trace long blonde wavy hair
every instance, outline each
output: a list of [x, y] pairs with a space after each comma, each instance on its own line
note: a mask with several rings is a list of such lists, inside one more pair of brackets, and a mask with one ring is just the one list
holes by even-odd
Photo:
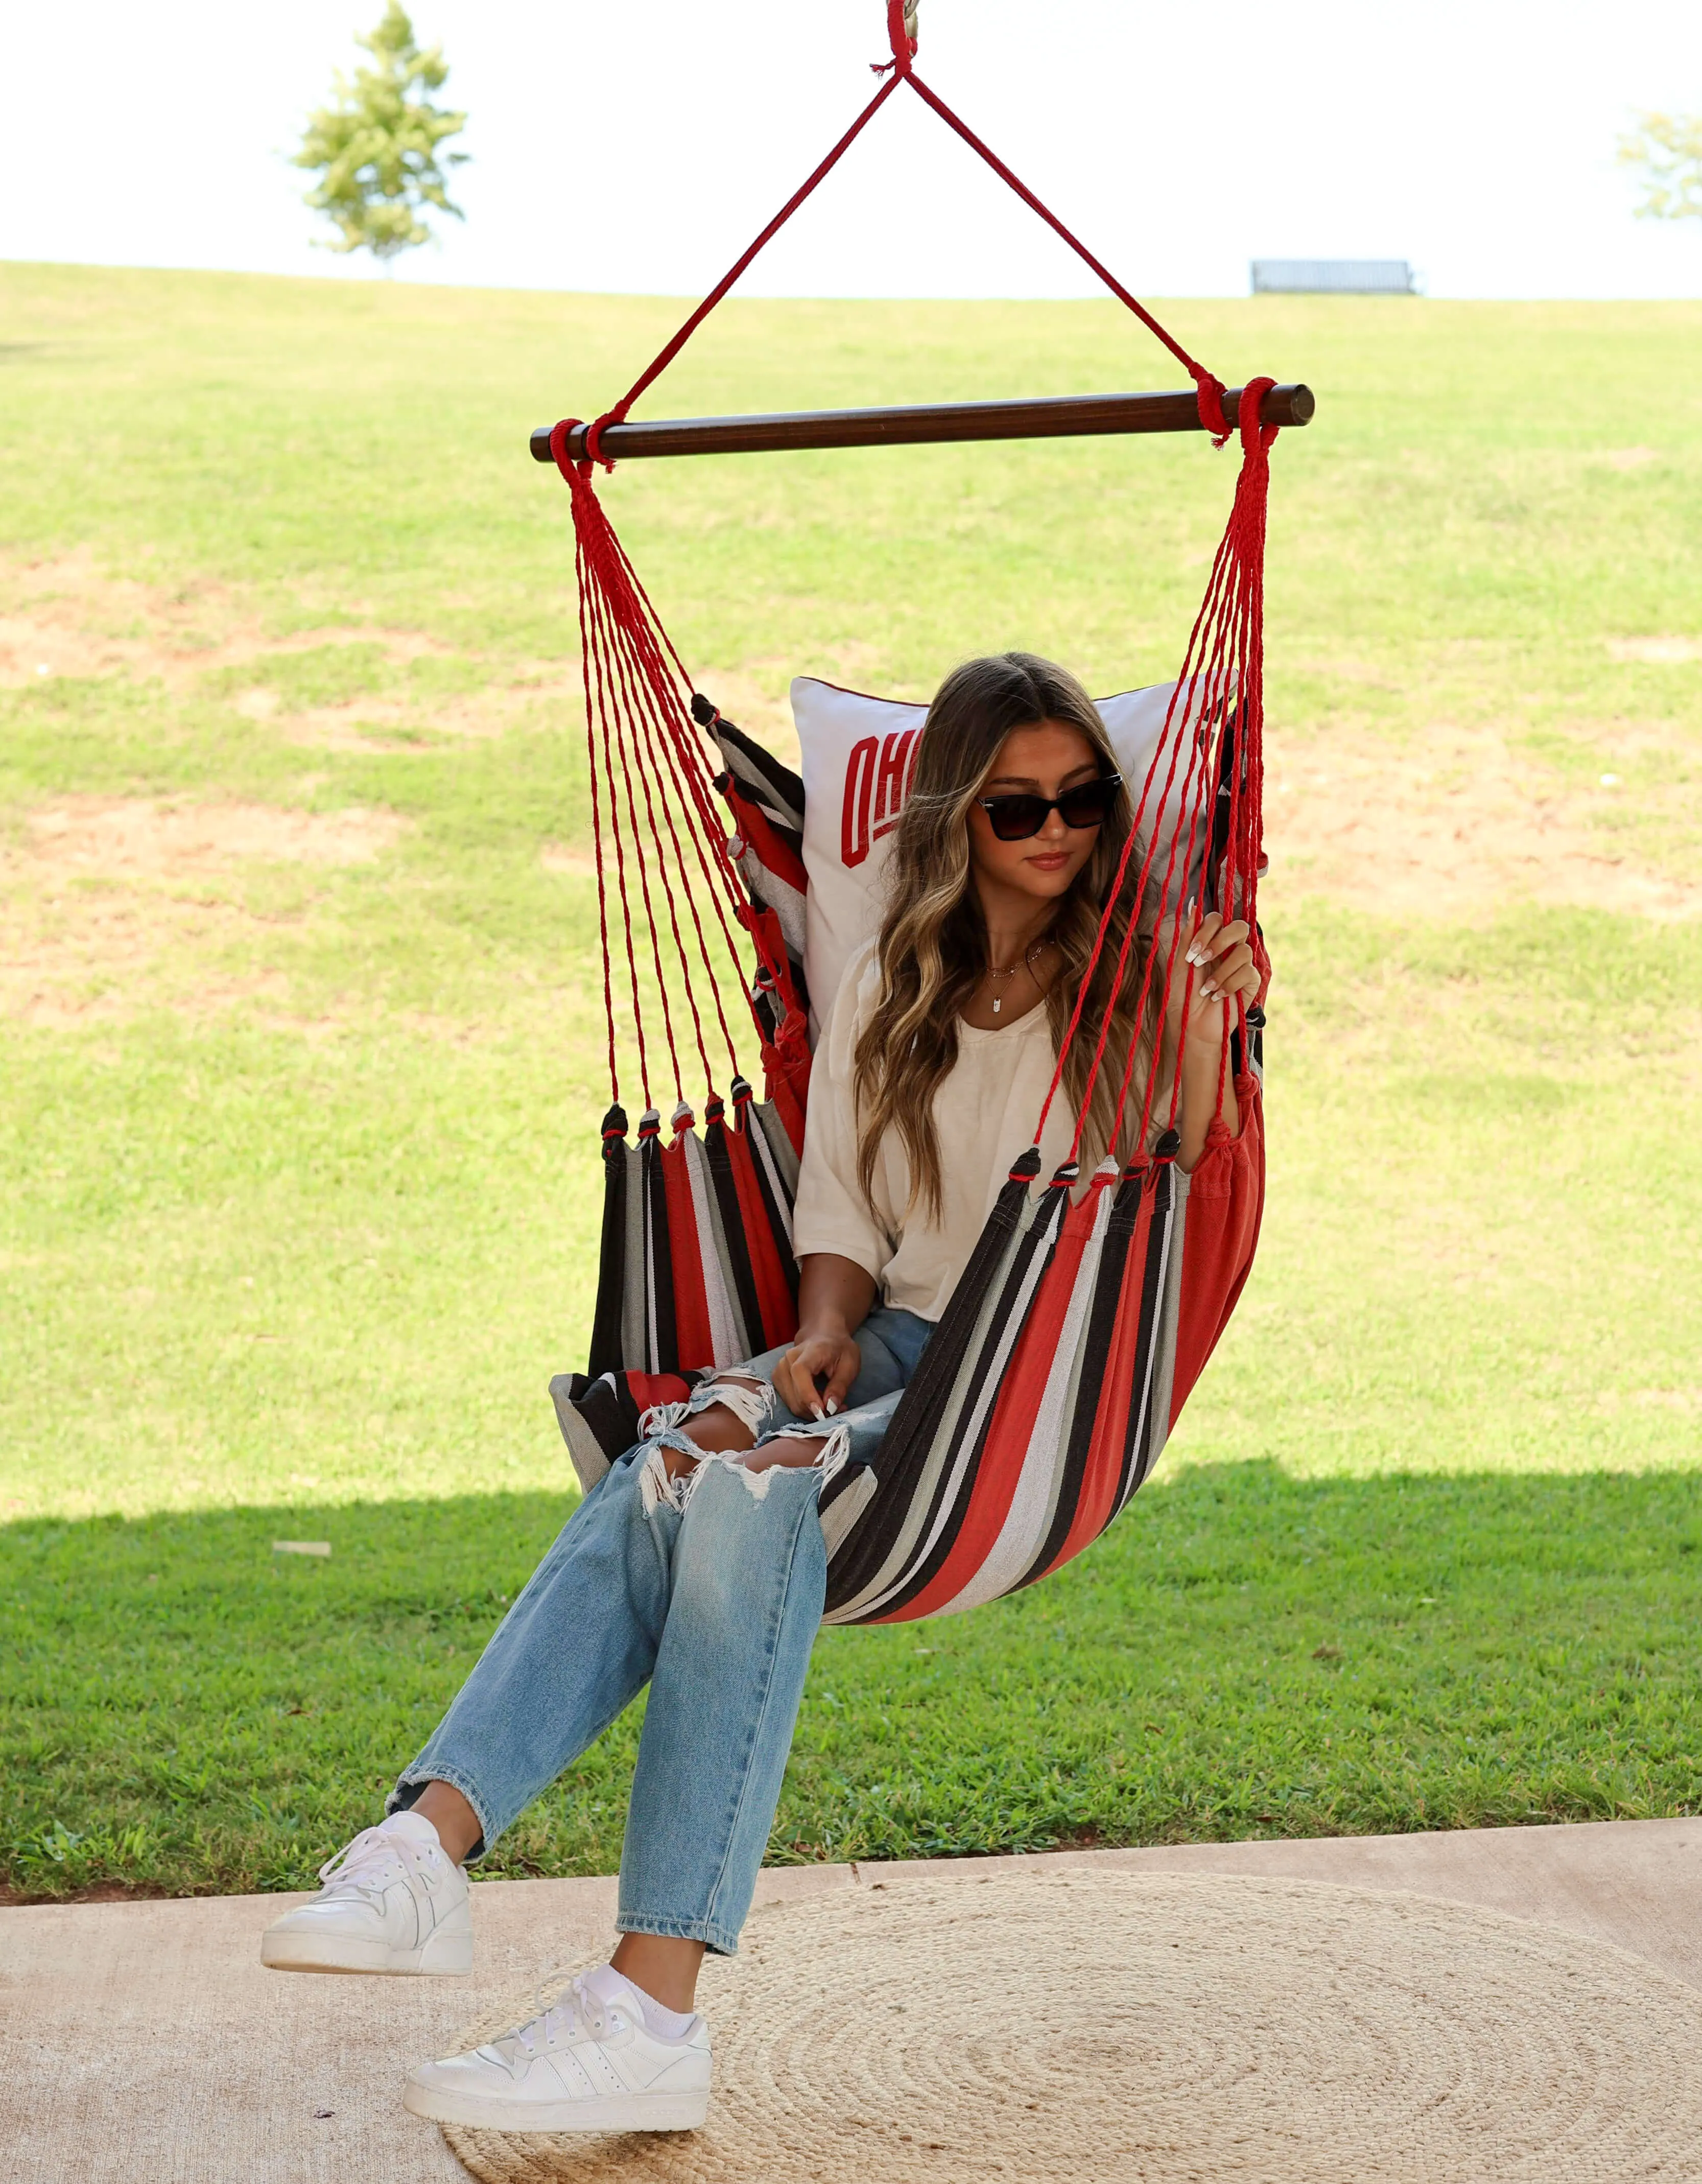
[[[935, 1093], [958, 1061], [959, 1015], [989, 968], [988, 937], [971, 874], [969, 816], [1009, 733], [1049, 721], [1076, 728], [1110, 774], [1120, 770], [1099, 713], [1080, 684], [1062, 667], [1029, 654], [1012, 652], [965, 661], [946, 677], [930, 707], [919, 740], [913, 788], [896, 831], [877, 951], [881, 994], [855, 1045], [854, 1074], [859, 1186], [870, 1196], [880, 1141], [895, 1129], [909, 1161], [912, 1204], [936, 1220], [942, 1208], [941, 1160], [932, 1112]], [[1100, 1027], [1111, 1012], [1105, 1067], [1096, 1081], [1082, 1152], [1086, 1160], [1102, 1158], [1110, 1139], [1116, 1094], [1132, 1043], [1153, 1050], [1151, 996], [1142, 1023], [1139, 998], [1149, 935], [1137, 932], [1120, 992], [1113, 994], [1117, 958], [1127, 928], [1129, 882], [1114, 913], [1076, 1039], [1067, 1057], [1061, 1095], [1079, 1112]], [[1061, 1045], [1133, 816], [1126, 784], [1098, 833], [1092, 852], [1047, 930], [1060, 960], [1045, 998], [1054, 1052]], [[1126, 1119], [1116, 1150], [1126, 1159], [1132, 1125]], [[1143, 1064], [1138, 1061], [1132, 1112], [1138, 1117]]]

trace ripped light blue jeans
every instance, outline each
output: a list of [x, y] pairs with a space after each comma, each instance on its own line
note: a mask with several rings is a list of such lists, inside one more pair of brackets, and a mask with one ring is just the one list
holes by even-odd
[[[767, 1846], [825, 1594], [826, 1557], [817, 1510], [824, 1468], [776, 1466], [754, 1474], [728, 1460], [707, 1459], [672, 1491], [659, 1490], [659, 1443], [691, 1446], [653, 1414], [651, 1436], [626, 1452], [584, 1498], [503, 1619], [437, 1729], [391, 1791], [387, 1810], [407, 1808], [431, 1780], [454, 1786], [470, 1803], [483, 1832], [476, 1858], [651, 1683], [620, 1859], [618, 1930], [697, 1940], [720, 1953], [734, 1953]], [[771, 1390], [778, 1349], [727, 1372], [770, 1390], [766, 1438], [802, 1432], [825, 1437], [829, 1463], [870, 1462], [933, 1328], [912, 1313], [882, 1307], [857, 1332], [862, 1365], [843, 1413], [823, 1424], [798, 1417]], [[692, 1398], [698, 1410], [717, 1400], [712, 1381]]]

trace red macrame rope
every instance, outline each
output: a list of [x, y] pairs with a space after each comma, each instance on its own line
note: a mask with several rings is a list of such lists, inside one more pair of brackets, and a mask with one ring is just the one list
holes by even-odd
[[896, 74], [883, 83], [835, 146], [743, 254], [620, 400], [589, 428], [586, 443], [587, 459], [613, 467], [600, 454], [601, 435], [606, 426], [624, 421], [633, 403], [669, 365], [780, 229], [785, 225], [837, 164], [897, 87], [900, 79]]
[[[628, 710], [642, 731], [644, 750], [659, 775], [665, 772], [670, 782], [665, 783], [661, 806], [715, 1009], [725, 1043], [731, 1070], [737, 1074], [737, 1056], [694, 889], [674, 814], [676, 800], [689, 802], [680, 783], [676, 762], [658, 700], [658, 686], [640, 660], [636, 632], [617, 626], [616, 636], [628, 656], [627, 688], [637, 702]], [[698, 830], [688, 825], [687, 833], [695, 847], [700, 874], [719, 908]], [[713, 1073], [709, 1073], [709, 1090], [714, 1091]], [[676, 791], [673, 797], [665, 793], [669, 784]]]
[[[606, 877], [599, 785], [592, 719], [589, 655], [589, 633], [587, 622], [585, 571], [582, 549], [576, 552], [582, 670], [585, 688], [588, 764], [593, 827], [593, 850], [596, 871], [608, 1053], [612, 1104], [620, 1104], [616, 1037], [609, 944]], [[630, 919], [626, 928], [630, 956]], [[633, 983], [636, 1000], [636, 966]]]
[[[624, 767], [630, 800], [631, 778], [635, 772], [642, 792], [654, 858], [656, 890], [665, 904], [679, 968], [695, 1042], [709, 1091], [715, 1090], [715, 1072], [709, 1062], [692, 958], [681, 930], [676, 891], [683, 894], [715, 1011], [726, 1033], [726, 1021], [715, 969], [703, 928], [670, 797], [655, 764], [655, 739], [647, 719], [655, 695], [642, 671], [631, 657], [631, 631], [613, 612], [606, 594], [602, 606], [610, 667], [620, 684], [622, 720], [639, 735], [629, 755], [640, 762]], [[730, 1032], [725, 1034], [729, 1061], [736, 1073], [737, 1063]], [[665, 850], [673, 851], [672, 870]]]
[[[693, 804], [715, 853], [715, 866], [736, 919], [744, 923], [750, 903], [741, 877], [728, 852], [713, 796], [702, 741], [687, 727], [687, 714], [678, 692], [692, 688], [690, 677], [623, 545], [608, 522], [589, 480], [590, 464], [570, 465], [559, 448], [556, 460], [575, 494], [576, 524], [582, 538], [588, 534], [595, 542], [591, 559], [600, 584], [626, 601], [625, 610], [616, 616], [645, 649], [644, 677], [654, 691], [666, 690], [669, 700], [663, 715]], [[733, 936], [722, 914], [722, 928], [748, 1000], [749, 992]], [[759, 954], [767, 968], [776, 968], [759, 939]], [[678, 679], [676, 686], [666, 663], [670, 660]]]
[[[1270, 448], [1276, 429], [1259, 425], [1259, 408], [1271, 381], [1251, 382], [1243, 394], [1240, 419], [1244, 457], [1236, 495], [1124, 849], [1034, 1134], [1037, 1144], [1077, 1032], [1161, 764], [1165, 769], [1114, 972], [1112, 992], [1121, 993], [1185, 735], [1190, 748], [1136, 1009], [1137, 1022], [1144, 1020], [1160, 950], [1165, 961], [1158, 1017], [1165, 1019], [1184, 933], [1178, 858], [1188, 838], [1180, 872], [1189, 871], [1203, 827], [1206, 855], [1210, 855], [1215, 826], [1214, 722], [1217, 751], [1235, 721], [1229, 781], [1231, 804], [1221, 896], [1225, 917], [1256, 917], [1257, 844], [1251, 829], [1262, 783], [1262, 577]], [[1099, 1029], [1068, 1157], [1076, 1157], [1110, 1034], [1109, 1011]], [[1115, 1145], [1126, 1106], [1137, 1050], [1132, 1047], [1119, 1089], [1112, 1139]], [[1187, 1034], [1185, 1017], [1171, 1085], [1169, 1125], [1175, 1127]], [[1138, 1136], [1147, 1142], [1156, 1071], [1149, 1074]], [[1226, 1024], [1220, 1061], [1217, 1111], [1221, 1115], [1226, 1084], [1228, 1045]], [[1184, 971], [1184, 1009], [1191, 1003], [1193, 967]]]
[[1077, 1034], [1091, 986], [1109, 933], [1114, 906], [1121, 896], [1160, 759], [1170, 744], [1168, 768], [1154, 814], [1152, 838], [1142, 864], [1132, 908], [1131, 933], [1156, 854], [1157, 830], [1167, 804], [1181, 749], [1181, 736], [1171, 734], [1178, 701], [1184, 705], [1184, 719], [1195, 712], [1196, 695], [1192, 676], [1202, 630], [1208, 621], [1230, 549], [1230, 535], [1226, 530], [1218, 549], [1204, 599], [1195, 621], [1181, 675], [1177, 679], [1132, 825], [1107, 896], [1107, 903], [1063, 1039], [1034, 1136], [1037, 1145], [1061, 1081], [1068, 1055]]
[[911, 35], [907, 23], [904, 0], [887, 0], [887, 17], [888, 36], [893, 58], [887, 61], [870, 64], [874, 74], [885, 75], [896, 68], [901, 74], [907, 74], [917, 50], [917, 40]]
[[[601, 938], [603, 955], [605, 1010], [612, 1104], [620, 1103], [616, 1033], [608, 936], [606, 866], [603, 854], [597, 742], [599, 708], [593, 693], [593, 646], [588, 611], [592, 592], [592, 577], [582, 532], [576, 523], [576, 565], [586, 716], [588, 769], [591, 779]], [[619, 826], [619, 811], [611, 786], [609, 818], [622, 911], [623, 940], [628, 961], [641, 1082], [647, 1107], [651, 1105], [648, 1065], [632, 939], [632, 919], [626, 889], [624, 850]], [[551, 442], [559, 465], [564, 461], [566, 436], [575, 421], [564, 421], [553, 430]], [[603, 722], [606, 745], [606, 719]]]
[[[638, 688], [645, 695], [648, 720], [659, 724], [670, 781], [698, 814], [700, 828], [689, 830], [703, 878], [710, 882], [710, 868], [704, 861], [704, 839], [712, 846], [720, 891], [710, 883], [710, 896], [746, 1002], [753, 998], [726, 911], [748, 932], [749, 900], [728, 851], [713, 795], [701, 741], [689, 727], [682, 691], [690, 691], [690, 678], [624, 548], [608, 523], [588, 479], [589, 465], [567, 467], [576, 497], [576, 516], [581, 534], [595, 540], [591, 559], [599, 588], [616, 599], [614, 620], [633, 653]], [[757, 933], [758, 956], [770, 972], [776, 967]], [[646, 736], [654, 754], [654, 737]]]
[[[704, 834], [714, 847], [715, 868], [736, 919], [743, 924], [751, 905], [741, 876], [731, 856], [712, 792], [709, 770], [704, 761], [703, 745], [683, 702], [670, 705], [665, 719], [691, 800], [698, 813]], [[691, 679], [623, 546], [610, 526], [607, 534], [627, 579], [645, 611], [645, 630], [664, 646], [678, 677], [678, 689], [691, 690]], [[737, 945], [718, 895], [713, 898], [747, 1000], [751, 997]], [[668, 671], [659, 647], [655, 649], [659, 683], [668, 682]], [[759, 953], [767, 969], [776, 968], [759, 941]], [[701, 856], [702, 837], [695, 837]]]
[[[670, 883], [650, 772], [642, 765], [624, 769], [630, 800], [631, 776], [636, 772], [643, 798], [649, 840], [657, 847], [654, 865], [657, 888], [665, 903], [675, 950], [670, 961], [678, 961], [695, 1042], [706, 1080], [713, 1088], [713, 1072], [707, 1050], [689, 954], [681, 931], [674, 889]], [[621, 624], [609, 615], [606, 596], [602, 604], [605, 621], [604, 639], [610, 670], [619, 683], [623, 717], [631, 723], [639, 718], [634, 681], [622, 656]], [[668, 798], [661, 798], [662, 821], [672, 839], [676, 861], [683, 878], [685, 866]], [[654, 924], [648, 883], [649, 861], [641, 861], [641, 878], [644, 880], [646, 905]], [[713, 983], [714, 973], [705, 949], [704, 965]], [[684, 1100], [683, 1083], [676, 1084], [680, 1100]], [[677, 1077], [678, 1055], [674, 1056]]]
[[[594, 582], [589, 588], [599, 718], [602, 729], [605, 772], [612, 805], [618, 817], [623, 789], [645, 915], [650, 952], [659, 993], [665, 1034], [674, 1072], [676, 1098], [683, 1101], [684, 1093], [669, 985], [663, 965], [656, 911], [650, 883], [652, 861], [638, 846], [647, 840], [659, 842], [648, 779], [639, 771], [650, 827], [648, 837], [640, 823], [630, 766], [616, 766], [610, 727], [610, 714], [618, 721], [628, 716], [630, 704], [617, 661], [611, 653], [609, 629], [615, 616], [607, 589]], [[670, 900], [670, 917], [689, 994], [690, 971]]]
[[[754, 943], [764, 967], [777, 978], [780, 970], [732, 862], [715, 805], [705, 747], [688, 716], [689, 677], [642, 584], [597, 499], [589, 463], [564, 462], [565, 428], [552, 440], [572, 493], [578, 550], [582, 644], [587, 665], [595, 822], [613, 839], [647, 1102], [654, 1102], [643, 1050], [642, 998], [636, 969], [634, 907], [626, 882], [626, 802], [671, 1059], [678, 1077], [678, 1054], [659, 944], [658, 898], [667, 916], [709, 1093], [714, 1093], [696, 979], [678, 910], [681, 895], [731, 1071], [742, 1074], [699, 899], [707, 891], [726, 956], [748, 1009], [755, 1000], [743, 961], [742, 939]], [[631, 776], [637, 772], [653, 850], [646, 851]], [[611, 1088], [617, 1086], [612, 998], [604, 994], [611, 1047]], [[676, 804], [693, 823], [677, 824]]]
[[904, 0], [887, 0], [887, 25], [893, 58], [876, 66], [887, 78], [833, 148], [713, 288], [618, 402], [587, 429], [585, 444], [587, 460], [614, 467], [601, 454], [602, 435], [609, 426], [624, 422], [636, 400], [662, 373], [770, 242], [837, 165], [900, 83], [905, 83], [1044, 221], [1120, 301], [1165, 345], [1195, 382], [1203, 424], [1221, 447], [1232, 432], [1222, 408], [1223, 382], [1195, 359], [1090, 249], [914, 71], [916, 42], [904, 29]]
[[[687, 711], [692, 680], [591, 484], [606, 427], [624, 419], [770, 242], [837, 164], [900, 83], [906, 82], [1169, 350], [1195, 381], [1201, 421], [1221, 447], [1229, 436], [1221, 385], [917, 74], [904, 0], [887, 0], [891, 60], [876, 65], [886, 79], [831, 150], [615, 404], [586, 431], [583, 462], [566, 460], [567, 421], [552, 432], [552, 451], [572, 491], [611, 1088], [619, 1100], [603, 837], [611, 838], [646, 1105], [652, 1104], [626, 850], [629, 825], [668, 1049], [682, 1106], [680, 1061], [651, 877], [664, 900], [700, 1061], [713, 1090], [704, 1028], [672, 882], [678, 880], [731, 1067], [738, 1067], [713, 956], [674, 811], [679, 802], [698, 822], [685, 828], [743, 996], [755, 1006], [733, 924], [742, 927], [771, 982], [785, 976], [730, 852], [712, 794], [706, 749]], [[1143, 1022], [1163, 950], [1160, 1025], [1166, 1016], [1190, 905], [1181, 900], [1202, 838], [1221, 870], [1206, 872], [1228, 916], [1255, 916], [1262, 763], [1262, 577], [1268, 449], [1276, 432], [1257, 423], [1265, 380], [1244, 390], [1239, 421], [1244, 454], [1235, 499], [1129, 838], [1126, 842], [1035, 1134], [1037, 1143], [1082, 1020], [1165, 748], [1171, 743], [1149, 840], [1134, 886], [1112, 991], [1121, 994], [1186, 735], [1188, 746], [1136, 1011]], [[1111, 1028], [1109, 1012], [1099, 1029], [1070, 1153], [1077, 1153]], [[1193, 970], [1184, 970], [1184, 1019], [1171, 1086], [1170, 1121], [1175, 1124]], [[1122, 1127], [1139, 1039], [1121, 1072], [1112, 1143]], [[1144, 1144], [1157, 1086], [1157, 1068], [1149, 1072], [1139, 1130]], [[636, 765], [654, 856], [646, 850], [631, 776]], [[1218, 1109], [1223, 1106], [1230, 1047], [1226, 1023], [1220, 1060]], [[1228, 807], [1218, 849], [1219, 779], [1227, 780]]]

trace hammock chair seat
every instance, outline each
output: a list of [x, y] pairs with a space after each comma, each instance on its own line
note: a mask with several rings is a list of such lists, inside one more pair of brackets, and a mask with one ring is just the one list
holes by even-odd
[[[1254, 1256], [1264, 1195], [1261, 1012], [1238, 1006], [1221, 1034], [1217, 1116], [1191, 1175], [1177, 1167], [1180, 1054], [1163, 1088], [1135, 1083], [1136, 1055], [1108, 1053], [1109, 1024], [1082, 1022], [1103, 951], [1115, 950], [1110, 989], [1137, 983], [1139, 1008], [1160, 1017], [1195, 975], [1185, 959], [1195, 902], [1249, 921], [1263, 969], [1256, 897], [1262, 859], [1263, 569], [1272, 380], [1249, 381], [1228, 419], [1224, 392], [915, 74], [914, 17], [889, 0], [890, 75], [838, 145], [617, 405], [589, 428], [565, 419], [546, 438], [571, 493], [612, 1102], [603, 1124], [604, 1193], [598, 1287], [587, 1370], [558, 1375], [550, 1390], [576, 1469], [587, 1490], [642, 1435], [647, 1412], [682, 1401], [709, 1376], [788, 1341], [797, 1328], [798, 1274], [791, 1235], [811, 1058], [811, 1005], [825, 1010], [823, 920], [811, 890], [812, 808], [804, 782], [697, 691], [610, 523], [592, 479], [616, 432], [654, 433], [659, 451], [689, 452], [694, 426], [624, 426], [629, 407], [898, 86], [907, 83], [1031, 204], [1186, 365], [1196, 384], [1196, 417], [1221, 447], [1238, 430], [1243, 454], [1233, 504], [1176, 682], [1157, 693], [1129, 693], [1149, 740], [1137, 754], [1104, 710], [1139, 802], [1053, 1077], [1048, 1110], [1078, 1037], [1093, 1048], [1069, 1158], [1041, 1177], [1042, 1117], [1010, 1173], [872, 1462], [828, 1470], [820, 1502], [829, 1554], [828, 1621], [888, 1622], [966, 1609], [1047, 1575], [1099, 1535], [1149, 1474], [1239, 1297]], [[1076, 1165], [1093, 1085], [1108, 1071], [1137, 1157], [1083, 1177]], [[921, 709], [859, 699], [898, 722], [876, 751], [883, 824], [902, 805]], [[763, 1098], [742, 1071], [722, 991], [731, 975], [757, 1038]], [[832, 881], [860, 866], [866, 917], [876, 905], [872, 822]], [[633, 1047], [645, 1101], [634, 1131], [619, 1089], [620, 1050]], [[666, 1126], [653, 1090], [662, 1053], [645, 1026], [660, 1020], [676, 1100]], [[701, 1121], [686, 1095], [681, 1045], [701, 1063]], [[787, 445], [786, 437], [728, 438], [705, 420], [704, 445]], [[1293, 388], [1283, 417], [1304, 423], [1311, 398]], [[726, 1053], [726, 1095], [716, 1091], [711, 1044]], [[1241, 1126], [1232, 1137], [1222, 1115], [1232, 1084]], [[722, 421], [782, 428], [787, 419]]]

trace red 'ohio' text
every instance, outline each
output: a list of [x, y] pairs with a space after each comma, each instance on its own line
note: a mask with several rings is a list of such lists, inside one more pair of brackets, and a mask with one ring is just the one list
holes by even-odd
[[914, 780], [919, 729], [911, 728], [862, 739], [853, 749], [848, 760], [842, 820], [842, 859], [847, 868], [857, 866], [868, 857], [871, 844], [895, 827]]

